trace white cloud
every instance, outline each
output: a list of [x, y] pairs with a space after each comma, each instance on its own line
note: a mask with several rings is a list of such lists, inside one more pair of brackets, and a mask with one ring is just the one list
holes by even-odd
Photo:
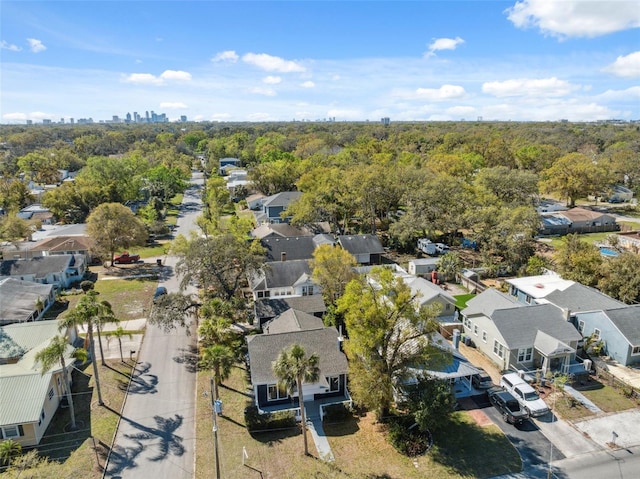
[[219, 52], [210, 60], [213, 62], [227, 62], [234, 63], [238, 61], [239, 57], [235, 51], [229, 50], [227, 51]]
[[127, 83], [142, 84], [148, 84], [159, 85], [163, 84], [163, 80], [160, 78], [148, 73], [134, 73], [126, 76], [123, 81]]
[[521, 0], [504, 12], [508, 14], [508, 18], [517, 28], [538, 28], [541, 33], [559, 38], [574, 37], [595, 37], [640, 26], [640, 9], [637, 1], [630, 0], [610, 1], [562, 0]]
[[334, 117], [340, 120], [353, 120], [362, 119], [364, 116], [362, 111], [354, 109], [331, 109], [327, 111], [327, 115], [330, 119]]
[[212, 115], [211, 114], [211, 119], [214, 120], [222, 121], [231, 119], [232, 117], [232, 115], [228, 113], [216, 113]]
[[254, 65], [266, 71], [274, 71], [284, 73], [301, 72], [305, 72], [306, 70], [303, 66], [295, 62], [283, 59], [279, 57], [263, 54], [248, 53], [243, 56], [242, 60], [247, 63]]
[[165, 70], [159, 77], [164, 80], [181, 81], [189, 81], [192, 79], [192, 75], [190, 73], [183, 71]]
[[301, 86], [304, 88], [313, 88], [315, 87], [315, 83], [312, 81], [306, 81], [301, 84]]
[[281, 83], [282, 79], [281, 77], [275, 76], [266, 76], [262, 81], [267, 84], [277, 84]]
[[477, 115], [477, 110], [475, 107], [467, 106], [456, 106], [449, 108], [445, 111], [453, 117], [469, 119], [472, 117]]
[[165, 70], [159, 77], [149, 73], [134, 73], [124, 77], [123, 81], [127, 83], [157, 85], [162, 85], [169, 81], [189, 81], [193, 78], [190, 73], [183, 71]]
[[440, 38], [436, 39], [429, 45], [428, 50], [425, 54], [425, 57], [429, 57], [435, 55], [435, 51], [446, 50], [456, 50], [457, 46], [463, 44], [464, 40], [459, 37], [454, 38], [456, 39], [446, 38]]
[[256, 112], [257, 113], [252, 113], [247, 115], [247, 119], [250, 121], [260, 122], [263, 121], [269, 121], [271, 117], [268, 113]]
[[640, 100], [640, 86], [635, 86], [627, 89], [621, 90], [608, 90], [596, 96], [599, 100], [614, 101], [623, 101], [627, 102], [631, 99], [636, 99]]
[[27, 41], [29, 45], [30, 49], [33, 53], [38, 53], [43, 51], [47, 49], [47, 48], [40, 40], [31, 38], [27, 38]]
[[18, 112], [3, 114], [2, 118], [6, 120], [13, 121], [25, 121], [28, 119], [34, 120], [34, 121], [46, 119], [53, 119], [54, 115], [53, 114], [37, 111], [29, 113], [24, 113]]
[[631, 78], [640, 77], [640, 50], [629, 55], [617, 57], [614, 63], [603, 69], [603, 71], [611, 73], [617, 76]]
[[188, 107], [185, 103], [181, 102], [161, 102], [160, 104], [160, 108], [173, 109], [187, 109]]
[[0, 43], [0, 48], [8, 50], [17, 52], [23, 50], [18, 45], [12, 44], [9, 43], [4, 40], [3, 39]]
[[411, 91], [402, 90], [393, 92], [393, 96], [403, 99], [410, 100], [444, 101], [463, 97], [466, 93], [464, 88], [462, 86], [445, 84], [438, 88], [421, 88]]
[[557, 97], [564, 96], [575, 90], [579, 89], [581, 86], [573, 85], [566, 81], [552, 77], [544, 79], [513, 79], [504, 81], [486, 82], [482, 84], [482, 92], [498, 97]]
[[272, 89], [269, 88], [255, 87], [248, 90], [252, 93], [271, 97], [276, 96], [276, 92]]
[[2, 118], [9, 121], [23, 121], [27, 119], [29, 117], [24, 113], [14, 112], [12, 113], [7, 113], [2, 115]]

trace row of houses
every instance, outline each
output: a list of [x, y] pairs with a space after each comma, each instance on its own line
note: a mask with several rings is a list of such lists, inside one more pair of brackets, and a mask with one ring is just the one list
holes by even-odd
[[510, 290], [506, 294], [490, 287], [469, 301], [461, 313], [464, 334], [472, 339], [476, 347], [495, 363], [499, 370], [539, 370], [543, 374], [549, 371], [571, 374], [584, 374], [589, 368], [589, 363], [585, 366], [577, 353], [587, 336], [602, 343], [602, 352], [623, 365], [640, 364], [640, 305], [627, 305], [594, 289], [572, 281], [566, 280], [555, 274], [536, 276], [506, 280]]

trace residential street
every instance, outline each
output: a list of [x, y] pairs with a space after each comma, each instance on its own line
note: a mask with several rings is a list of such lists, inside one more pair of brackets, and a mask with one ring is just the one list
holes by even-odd
[[[140, 350], [134, 378], [131, 382], [112, 452], [107, 463], [105, 477], [141, 479], [156, 478], [191, 479], [194, 475], [195, 435], [195, 396], [197, 351], [195, 333], [188, 336], [185, 330], [179, 329], [168, 333], [148, 324]], [[175, 232], [188, 236], [190, 230], [194, 228], [194, 221], [201, 208], [200, 194], [203, 174], [197, 173], [191, 178], [194, 185], [186, 191], [178, 220], [178, 227]], [[179, 280], [174, 273], [176, 257], [167, 257], [164, 263], [165, 272], [160, 281], [171, 293], [179, 290]]]

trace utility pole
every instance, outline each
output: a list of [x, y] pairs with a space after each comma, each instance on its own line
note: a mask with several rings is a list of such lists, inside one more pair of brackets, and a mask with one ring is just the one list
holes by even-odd
[[220, 467], [219, 454], [218, 441], [218, 437], [217, 414], [216, 407], [213, 391], [214, 393], [214, 378], [212, 377], [210, 381], [211, 391], [211, 406], [213, 418], [213, 425], [212, 432], [213, 430], [214, 448], [216, 471], [216, 479], [220, 479]]

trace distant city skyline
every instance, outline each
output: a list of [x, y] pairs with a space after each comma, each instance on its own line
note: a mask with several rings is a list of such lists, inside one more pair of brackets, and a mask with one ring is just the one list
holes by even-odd
[[437, 121], [482, 120], [487, 121], [598, 121], [614, 119], [640, 120], [640, 0], [606, 0], [312, 1], [150, 1], [126, 2], [98, 1], [66, 2], [1, 0], [0, 51], [0, 122], [5, 124], [94, 118], [96, 123], [135, 112], [131, 105], [145, 105], [149, 111], [165, 111], [166, 121], [179, 121], [182, 115], [193, 121], [322, 121], [330, 117], [338, 121]]

